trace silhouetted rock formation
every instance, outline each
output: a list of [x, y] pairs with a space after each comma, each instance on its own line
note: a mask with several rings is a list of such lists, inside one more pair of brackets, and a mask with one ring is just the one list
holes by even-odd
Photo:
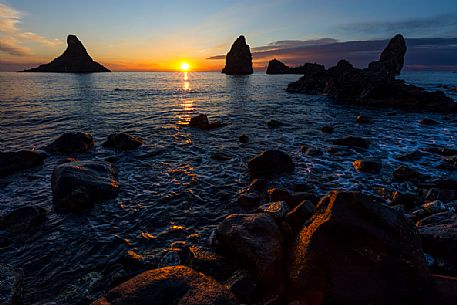
[[62, 55], [56, 58], [48, 64], [41, 65], [37, 68], [33, 68], [23, 71], [28, 72], [61, 72], [80, 73], [103, 72], [110, 72], [110, 70], [92, 59], [83, 45], [75, 35], [68, 35], [67, 40], [67, 48]]
[[347, 60], [340, 60], [337, 65], [327, 70], [317, 71], [308, 69], [302, 78], [295, 82], [289, 84], [287, 91], [309, 94], [324, 94], [328, 95], [338, 102], [354, 104], [363, 106], [384, 107], [393, 107], [413, 111], [457, 112], [457, 103], [440, 91], [428, 92], [423, 88], [412, 85], [408, 85], [402, 80], [395, 79], [395, 75], [399, 74], [403, 66], [406, 47], [403, 36], [397, 34], [389, 43], [387, 47], [382, 53], [379, 61], [372, 62], [367, 69], [354, 68]]
[[320, 72], [325, 71], [325, 67], [323, 65], [307, 63], [304, 65], [296, 67], [290, 67], [288, 66], [276, 59], [274, 59], [270, 61], [267, 69], [266, 74], [303, 74], [308, 73], [314, 70], [316, 71], [314, 72]]
[[230, 50], [226, 56], [226, 66], [221, 72], [230, 75], [248, 75], [253, 73], [252, 61], [252, 57], [249, 46], [248, 44], [247, 46], [245, 37], [241, 35], [236, 40], [233, 44]]

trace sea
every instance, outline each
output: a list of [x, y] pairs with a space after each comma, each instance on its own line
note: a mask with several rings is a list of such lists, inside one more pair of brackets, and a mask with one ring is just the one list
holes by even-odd
[[[85, 305], [104, 293], [122, 274], [122, 263], [128, 255], [135, 255], [146, 260], [159, 260], [163, 252], [175, 242], [181, 241], [204, 250], [209, 249], [211, 237], [217, 225], [227, 214], [244, 212], [237, 202], [238, 194], [249, 185], [247, 161], [267, 149], [280, 149], [291, 156], [296, 166], [294, 173], [276, 178], [269, 186], [282, 187], [303, 182], [312, 186], [316, 194], [323, 195], [334, 189], [360, 190], [375, 196], [397, 190], [414, 192], [414, 185], [393, 180], [392, 171], [406, 162], [397, 160], [395, 156], [431, 146], [437, 146], [457, 149], [457, 129], [456, 116], [434, 113], [414, 113], [388, 109], [370, 109], [336, 104], [327, 97], [286, 93], [287, 84], [298, 79], [300, 75], [267, 75], [259, 72], [249, 76], [227, 76], [220, 73], [121, 73], [67, 74], [41, 73], [6, 73], [0, 73], [0, 151], [39, 150], [65, 132], [90, 132], [97, 143], [91, 152], [73, 156], [79, 160], [103, 160], [114, 157], [119, 176], [120, 192], [117, 198], [97, 203], [93, 209], [83, 214], [61, 214], [53, 211], [50, 179], [53, 169], [66, 156], [50, 155], [43, 165], [0, 179], [0, 215], [24, 206], [40, 206], [47, 210], [47, 220], [41, 227], [0, 247], [0, 263], [6, 263], [23, 270], [23, 304]], [[457, 101], [457, 72], [404, 72], [399, 78], [430, 90], [442, 90]], [[128, 132], [142, 139], [145, 144], [137, 150], [124, 152], [105, 148], [100, 144], [113, 132]], [[351, 150], [347, 153], [332, 154], [326, 149], [332, 146], [330, 140], [349, 135], [366, 137], [371, 143], [368, 150]], [[448, 171], [437, 169], [441, 161], [439, 155], [427, 154], [421, 160], [405, 164], [433, 177], [449, 175]], [[204, 131], [187, 127], [190, 118], [200, 113], [229, 125], [214, 130]], [[357, 173], [351, 163], [358, 158], [381, 158], [383, 166], [380, 174]], [[322, 150], [323, 156], [307, 156], [300, 151], [303, 144]], [[372, 124], [355, 124], [356, 115], [364, 115], [372, 120]], [[436, 126], [423, 126], [418, 122], [426, 117], [438, 121]], [[268, 128], [267, 122], [273, 119], [285, 124], [279, 128]], [[333, 134], [322, 133], [321, 128], [326, 125], [334, 126]], [[239, 143], [241, 133], [249, 137], [248, 143]], [[397, 112], [396, 116], [385, 115], [393, 111]]]

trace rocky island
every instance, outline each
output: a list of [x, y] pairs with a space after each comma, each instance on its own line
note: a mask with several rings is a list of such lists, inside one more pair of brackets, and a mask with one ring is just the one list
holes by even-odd
[[311, 70], [309, 69], [325, 70], [325, 66], [321, 65], [307, 63], [301, 66], [295, 67], [290, 67], [286, 65], [280, 61], [276, 59], [274, 59], [269, 62], [266, 72], [266, 74], [304, 74]]
[[248, 44], [247, 46], [245, 37], [242, 35], [240, 35], [233, 44], [230, 50], [226, 56], [226, 65], [221, 72], [228, 75], [249, 75], [253, 73], [252, 61], [252, 57], [249, 46]]
[[395, 78], [402, 70], [404, 63], [404, 57], [407, 50], [405, 39], [399, 34], [392, 38], [380, 57], [379, 61], [370, 62], [368, 68], [362, 69], [356, 68], [346, 60], [340, 60], [337, 65], [326, 70], [315, 64], [308, 64], [303, 76], [299, 80], [288, 85], [287, 91], [314, 95], [319, 94], [324, 94], [333, 98], [336, 102], [375, 107], [392, 107], [412, 111], [457, 112], [457, 104], [441, 91], [429, 92], [418, 86], [407, 84], [403, 81]]
[[57, 72], [80, 73], [105, 72], [111, 72], [111, 71], [91, 58], [86, 49], [79, 39], [74, 35], [68, 35], [67, 40], [67, 48], [62, 55], [56, 58], [48, 64], [43, 64], [36, 68], [32, 68], [24, 71], [25, 72]]

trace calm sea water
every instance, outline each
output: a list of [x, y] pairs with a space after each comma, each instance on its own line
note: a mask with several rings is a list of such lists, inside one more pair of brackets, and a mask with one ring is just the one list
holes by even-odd
[[[336, 188], [358, 189], [375, 194], [380, 187], [389, 190], [404, 190], [412, 188], [410, 184], [392, 181], [391, 173], [400, 163], [393, 156], [432, 145], [456, 148], [457, 125], [439, 114], [421, 114], [400, 112], [394, 117], [385, 116], [386, 110], [372, 110], [335, 105], [325, 97], [285, 93], [288, 82], [298, 79], [297, 75], [272, 76], [257, 74], [247, 77], [226, 76], [219, 73], [122, 73], [88, 74], [0, 73], [0, 142], [2, 151], [41, 148], [63, 133], [71, 131], [91, 132], [98, 144], [91, 153], [76, 156], [82, 160], [116, 156], [121, 188], [120, 195], [115, 199], [98, 204], [89, 212], [83, 215], [57, 214], [52, 211], [50, 177], [53, 169], [63, 156], [49, 156], [44, 165], [0, 180], [0, 214], [22, 206], [35, 205], [43, 207], [49, 212], [47, 223], [34, 233], [20, 238], [0, 251], [0, 262], [6, 262], [24, 270], [24, 304], [85, 304], [102, 293], [106, 283], [119, 271], [119, 259], [131, 250], [142, 256], [157, 256], [174, 241], [185, 241], [203, 248], [207, 247], [210, 234], [223, 216], [232, 212], [239, 212], [236, 202], [238, 192], [248, 185], [246, 164], [249, 159], [267, 149], [279, 148], [289, 153], [296, 163], [296, 171], [275, 181], [276, 185], [285, 185], [296, 182], [312, 183], [319, 195]], [[321, 157], [302, 156], [300, 145], [307, 144], [326, 151], [331, 139], [347, 135], [364, 136], [373, 143], [368, 151], [353, 151], [347, 156], [334, 156], [326, 153]], [[402, 74], [403, 79], [431, 90], [441, 89], [456, 100], [457, 73], [415, 72]], [[107, 136], [116, 131], [129, 132], [143, 139], [146, 144], [135, 152], [117, 152], [100, 147]], [[208, 132], [190, 129], [186, 126], [191, 117], [203, 112], [213, 119], [224, 121], [228, 126]], [[355, 159], [373, 156], [383, 158], [382, 174], [368, 175], [355, 172], [351, 164]], [[448, 174], [435, 168], [440, 159], [430, 154], [412, 166], [429, 175], [442, 176]], [[355, 125], [355, 116], [360, 114], [372, 117], [374, 124]], [[417, 121], [426, 117], [440, 121], [439, 126], [423, 127]], [[280, 129], [269, 129], [265, 123], [271, 119], [279, 120], [287, 124]], [[228, 162], [211, 159], [212, 154], [221, 152], [233, 157]], [[329, 124], [335, 126], [335, 131], [331, 136], [320, 132], [321, 126]], [[238, 137], [242, 132], [250, 137], [249, 143], [239, 144]]]

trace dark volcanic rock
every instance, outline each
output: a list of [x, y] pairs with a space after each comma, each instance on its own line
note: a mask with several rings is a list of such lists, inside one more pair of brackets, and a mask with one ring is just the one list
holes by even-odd
[[255, 274], [257, 279], [265, 286], [276, 286], [282, 270], [282, 238], [278, 226], [271, 216], [264, 214], [234, 214], [228, 216], [219, 224], [216, 235], [221, 245], [222, 249], [231, 254], [242, 262], [246, 268]]
[[322, 65], [307, 63], [305, 65], [297, 67], [289, 67], [283, 63], [276, 59], [274, 59], [269, 62], [267, 69], [266, 74], [299, 74], [316, 73], [320, 72], [325, 71], [325, 67]]
[[295, 295], [305, 303], [310, 305], [325, 304], [390, 304], [414, 297], [430, 280], [430, 274], [425, 261], [418, 234], [414, 228], [402, 214], [382, 204], [376, 203], [369, 198], [357, 192], [341, 192], [336, 191], [321, 199], [311, 220], [301, 231], [296, 245], [290, 270], [291, 282]]
[[394, 171], [393, 175], [395, 179], [402, 181], [413, 181], [417, 180], [423, 176], [416, 170], [406, 166], [400, 166]]
[[440, 124], [436, 121], [432, 119], [426, 118], [421, 120], [420, 119], [419, 124], [426, 126], [432, 126]]
[[381, 161], [377, 160], [355, 160], [353, 163], [354, 168], [358, 171], [362, 172], [371, 173], [379, 173], [381, 169], [382, 165]]
[[212, 278], [185, 266], [174, 266], [155, 269], [144, 272], [111, 290], [102, 298], [92, 303], [92, 305], [145, 305], [149, 304], [160, 305], [168, 305], [172, 304], [183, 305], [235, 305], [239, 304], [233, 294], [224, 286], [220, 284]]
[[227, 125], [217, 121], [213, 122], [210, 122], [205, 114], [199, 114], [198, 116], [192, 117], [189, 123], [189, 126], [194, 128], [198, 128], [204, 130], [209, 130], [225, 126], [225, 125]]
[[67, 48], [62, 55], [56, 58], [51, 62], [47, 64], [41, 65], [39, 67], [26, 70], [24, 72], [59, 72], [80, 73], [103, 72], [109, 72], [111, 71], [93, 60], [87, 52], [83, 45], [75, 35], [68, 35], [67, 40]]
[[46, 210], [43, 208], [35, 206], [27, 206], [25, 207], [19, 208], [0, 217], [0, 230], [4, 230], [10, 233], [15, 234], [27, 232], [35, 229], [46, 221]]
[[19, 171], [33, 167], [42, 164], [46, 156], [43, 154], [32, 151], [21, 150], [16, 152], [0, 152], [0, 176], [5, 176], [10, 175]]
[[248, 167], [249, 173], [252, 178], [263, 176], [285, 173], [289, 173], [293, 171], [295, 167], [293, 162], [289, 155], [279, 150], [268, 150], [250, 160], [248, 163]]
[[113, 164], [102, 161], [77, 161], [58, 165], [53, 171], [51, 183], [54, 207], [58, 211], [82, 212], [92, 207], [95, 202], [115, 197], [117, 195], [118, 185], [117, 174]]
[[22, 283], [22, 271], [16, 269], [12, 266], [5, 264], [0, 264], [0, 304], [7, 305], [16, 305], [21, 304], [20, 302]]
[[127, 133], [115, 133], [117, 134], [112, 134], [108, 136], [107, 140], [103, 144], [104, 147], [108, 147], [113, 148], [120, 150], [132, 150], [137, 148], [144, 144], [143, 143], [139, 138], [138, 138]]
[[63, 154], [74, 153], [83, 153], [87, 152], [93, 148], [95, 144], [91, 134], [87, 133], [75, 132], [77, 133], [65, 133], [54, 141], [54, 142], [50, 144], [45, 148], [47, 152], [54, 153], [59, 153]]
[[387, 47], [383, 52], [379, 61], [372, 62], [367, 70], [355, 68], [348, 62], [342, 59], [336, 66], [318, 73], [305, 75], [297, 81], [289, 84], [287, 91], [308, 94], [324, 94], [333, 98], [336, 102], [375, 107], [387, 107], [398, 108], [411, 111], [457, 112], [457, 104], [450, 98], [440, 91], [428, 92], [423, 88], [412, 85], [408, 85], [403, 81], [394, 78], [400, 71], [403, 66], [404, 56], [406, 48], [402, 35], [397, 35], [392, 39]]
[[334, 127], [330, 126], [323, 126], [321, 130], [323, 131], [321, 132], [328, 133], [332, 133], [334, 131]]
[[249, 46], [248, 44], [247, 46], [245, 37], [241, 35], [236, 40], [233, 44], [230, 50], [226, 56], [226, 65], [221, 72], [230, 75], [248, 75], [253, 73], [252, 61], [252, 57]]
[[271, 128], [278, 128], [284, 126], [284, 123], [280, 121], [272, 119], [267, 122], [267, 126]]
[[249, 137], [247, 135], [243, 134], [242, 133], [239, 137], [239, 142], [241, 143], [245, 143], [249, 142]]

